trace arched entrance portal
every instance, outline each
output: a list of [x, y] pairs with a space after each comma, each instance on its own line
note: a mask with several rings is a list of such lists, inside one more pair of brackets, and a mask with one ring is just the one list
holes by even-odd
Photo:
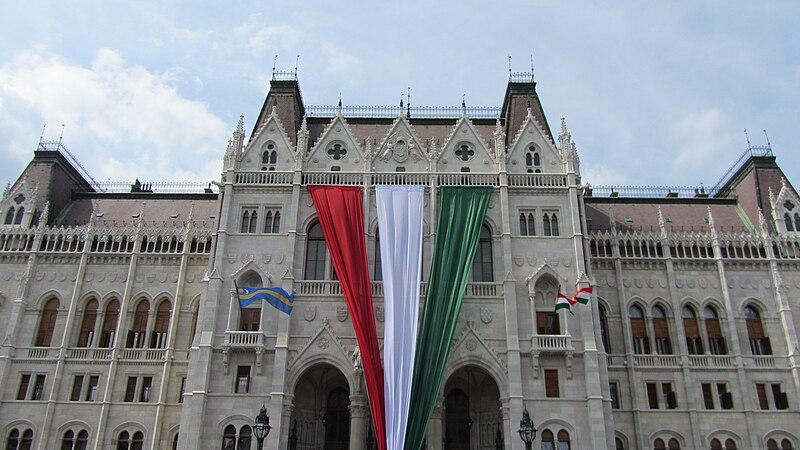
[[302, 450], [306, 449], [345, 450], [349, 448], [350, 426], [350, 410], [349, 385], [344, 375], [336, 368], [328, 364], [322, 364], [307, 370], [298, 381], [294, 391], [293, 408], [288, 449]]
[[446, 382], [444, 393], [445, 398], [444, 419], [444, 438], [446, 450], [467, 450], [472, 449], [491, 450], [495, 449], [498, 432], [502, 427], [501, 407], [499, 389], [495, 380], [483, 369], [473, 366], [467, 366], [456, 371]]

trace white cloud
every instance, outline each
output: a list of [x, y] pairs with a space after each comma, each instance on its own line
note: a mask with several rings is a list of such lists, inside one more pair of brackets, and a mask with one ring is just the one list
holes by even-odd
[[702, 179], [701, 174], [714, 173], [719, 173], [721, 166], [728, 163], [730, 149], [734, 147], [732, 129], [723, 111], [716, 107], [710, 107], [698, 112], [687, 114], [671, 126], [673, 140], [677, 150], [672, 163], [672, 168], [675, 175], [697, 174]]
[[248, 41], [252, 51], [257, 55], [272, 51], [276, 51], [280, 49], [289, 49], [298, 47], [302, 39], [301, 34], [294, 28], [288, 25], [268, 26], [257, 29], [250, 24], [244, 24], [238, 28], [239, 33], [248, 36]]
[[583, 183], [589, 183], [596, 186], [621, 185], [626, 185], [630, 183], [626, 175], [613, 167], [603, 164], [582, 164], [581, 171], [582, 179]]
[[[150, 72], [144, 67], [126, 64], [121, 55], [110, 49], [100, 49], [88, 68], [77, 65], [58, 55], [39, 49], [21, 52], [11, 61], [0, 67], [0, 134], [9, 136], [9, 151], [19, 158], [29, 154], [42, 123], [49, 123], [45, 139], [59, 132], [58, 124], [65, 123], [64, 142], [97, 179], [189, 180], [208, 180], [217, 177], [230, 127], [210, 112], [204, 104], [182, 98], [170, 83], [170, 75]], [[217, 170], [210, 170], [211, 162], [215, 162]]]

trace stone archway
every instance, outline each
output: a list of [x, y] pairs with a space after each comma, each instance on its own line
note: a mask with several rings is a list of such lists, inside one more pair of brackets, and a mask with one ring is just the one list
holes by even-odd
[[481, 449], [494, 449], [498, 433], [503, 428], [499, 387], [493, 377], [485, 370], [476, 366], [465, 366], [454, 372], [445, 383], [444, 398], [443, 436], [445, 443], [444, 448], [452, 450]]
[[309, 368], [299, 379], [294, 390], [293, 408], [289, 436], [289, 449], [304, 450], [308, 449], [345, 450], [349, 448], [350, 428], [350, 391], [347, 379], [339, 369], [329, 364], [322, 363]]

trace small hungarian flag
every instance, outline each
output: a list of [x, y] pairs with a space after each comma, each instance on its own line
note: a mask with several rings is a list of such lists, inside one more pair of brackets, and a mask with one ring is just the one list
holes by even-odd
[[557, 296], [555, 307], [555, 311], [562, 309], [567, 309], [571, 314], [575, 314], [571, 310], [572, 305], [574, 305], [575, 301], [571, 299], [559, 292]]
[[588, 304], [590, 298], [593, 291], [592, 285], [587, 287], [578, 289], [573, 296], [573, 303], [578, 302], [582, 304]]

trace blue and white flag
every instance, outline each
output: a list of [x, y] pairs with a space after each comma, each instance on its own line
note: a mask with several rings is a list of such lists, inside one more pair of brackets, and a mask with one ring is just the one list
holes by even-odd
[[247, 288], [238, 287], [237, 291], [240, 307], [244, 308], [256, 301], [265, 301], [282, 312], [290, 314], [294, 305], [294, 296], [283, 289], [279, 287], [269, 287]]

